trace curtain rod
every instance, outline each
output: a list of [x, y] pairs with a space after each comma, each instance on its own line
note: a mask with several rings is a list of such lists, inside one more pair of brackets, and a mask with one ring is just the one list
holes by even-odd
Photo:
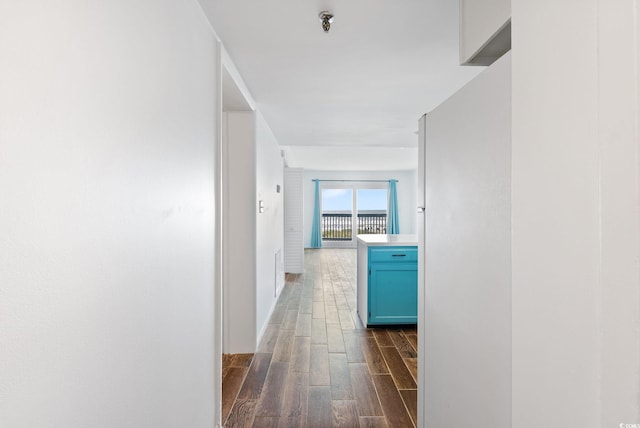
[[312, 181], [327, 182], [389, 182], [394, 181], [392, 182], [397, 182], [399, 181], [395, 179], [383, 180], [353, 180], [349, 179], [343, 180], [330, 180], [312, 179]]

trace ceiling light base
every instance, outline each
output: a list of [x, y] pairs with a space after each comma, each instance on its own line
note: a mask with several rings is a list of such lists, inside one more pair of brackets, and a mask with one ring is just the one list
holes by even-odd
[[330, 29], [331, 24], [334, 20], [334, 16], [329, 12], [327, 11], [323, 11], [319, 13], [319, 18], [321, 22], [322, 28], [325, 33], [328, 33]]

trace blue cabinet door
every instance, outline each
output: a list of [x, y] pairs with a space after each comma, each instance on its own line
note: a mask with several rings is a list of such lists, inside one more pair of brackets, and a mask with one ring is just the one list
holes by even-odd
[[374, 325], [393, 324], [417, 324], [417, 286], [418, 282], [417, 261], [417, 247], [411, 247], [403, 248], [381, 247], [370, 249], [368, 306], [369, 311], [368, 318], [368, 324]]

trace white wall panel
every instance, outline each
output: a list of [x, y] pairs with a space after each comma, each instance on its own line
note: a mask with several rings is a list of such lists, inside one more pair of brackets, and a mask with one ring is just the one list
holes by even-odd
[[224, 120], [223, 151], [225, 155], [224, 192], [224, 213], [223, 218], [224, 226], [224, 293], [223, 353], [254, 353], [257, 339], [256, 318], [257, 275], [256, 268], [257, 262], [256, 241], [257, 227], [256, 216], [257, 211], [256, 188], [256, 128], [254, 112], [228, 112], [223, 115]]
[[640, 344], [639, 217], [638, 54], [637, 1], [627, 0], [566, 2], [513, 0], [513, 232], [513, 427], [529, 427], [578, 425], [586, 428], [638, 424], [640, 415]]
[[424, 351], [419, 357], [425, 373], [424, 427], [455, 427], [472, 426], [502, 428], [511, 427], [511, 219], [510, 202], [511, 168], [511, 57], [507, 54], [426, 116], [426, 149], [425, 186], [426, 190], [425, 291], [425, 308], [419, 330], [424, 341]]
[[304, 269], [304, 241], [303, 237], [304, 221], [303, 213], [304, 211], [304, 188], [303, 184], [304, 172], [302, 168], [285, 168], [284, 173], [284, 205], [285, 209], [284, 222], [285, 222], [284, 229], [285, 238], [284, 243], [285, 250], [284, 255], [285, 271], [289, 273], [303, 273]]
[[[256, 247], [256, 330], [258, 334], [257, 339], [259, 341], [266, 326], [277, 299], [277, 286], [284, 283], [284, 272], [275, 267], [275, 258], [277, 253], [282, 252], [284, 244], [284, 199], [282, 193], [277, 193], [277, 186], [283, 184], [283, 162], [277, 141], [268, 125], [259, 112], [257, 112], [256, 123], [256, 139], [255, 146], [256, 166], [254, 204], [253, 212], [257, 227], [254, 240]], [[264, 212], [260, 213], [257, 208], [259, 200], [264, 202]]]
[[[283, 195], [275, 190], [283, 183], [283, 163], [277, 143], [267, 124], [258, 112], [227, 112], [225, 135], [226, 160], [225, 201], [225, 292], [224, 353], [250, 353], [255, 351], [277, 299], [277, 286], [283, 284], [283, 272], [276, 268], [276, 255], [283, 250]], [[259, 201], [263, 202], [264, 212], [259, 211]]]
[[28, 3], [0, 1], [0, 284], [0, 425], [4, 427], [211, 427], [215, 425], [214, 406], [220, 398], [213, 386], [215, 313], [214, 308], [214, 190], [217, 101], [216, 40], [196, 1], [85, 2], [36, 0]]

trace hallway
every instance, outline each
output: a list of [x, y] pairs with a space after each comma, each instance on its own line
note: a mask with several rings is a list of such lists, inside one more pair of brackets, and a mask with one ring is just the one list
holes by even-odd
[[223, 367], [223, 419], [225, 427], [388, 427], [414, 427], [417, 410], [417, 337], [415, 328], [403, 329], [364, 329], [356, 314], [356, 249], [305, 250], [305, 275], [289, 275], [258, 350], [252, 360], [250, 355], [225, 356]]

